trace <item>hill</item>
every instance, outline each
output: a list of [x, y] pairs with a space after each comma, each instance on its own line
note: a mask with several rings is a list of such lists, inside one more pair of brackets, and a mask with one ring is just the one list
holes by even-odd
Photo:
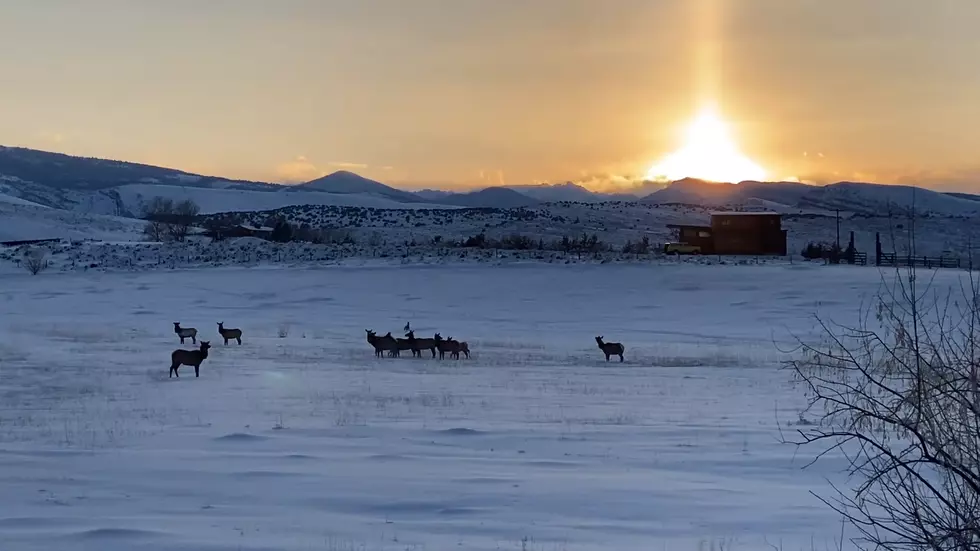
[[[133, 216], [139, 216], [145, 203], [154, 197], [160, 196], [178, 201], [186, 199], [190, 199], [199, 205], [202, 214], [245, 211], [270, 210], [297, 205], [320, 205], [353, 206], [380, 209], [400, 209], [433, 208], [438, 206], [417, 200], [413, 203], [405, 203], [379, 194], [326, 192], [322, 191], [290, 192], [275, 192], [243, 190], [213, 189], [141, 184], [136, 184], [118, 187], [112, 190], [118, 197], [126, 212]], [[97, 208], [83, 209], [88, 212], [97, 211]]]
[[226, 188], [231, 189], [273, 189], [273, 184], [230, 179], [189, 173], [179, 170], [123, 161], [73, 156], [24, 148], [0, 146], [0, 176], [9, 181], [40, 184], [55, 189], [93, 191], [134, 183], [167, 184], [183, 186]]
[[768, 183], [748, 181], [736, 184], [708, 182], [696, 179], [684, 179], [672, 183], [666, 187], [643, 198], [642, 202], [652, 204], [682, 203], [716, 207], [728, 205], [735, 205], [755, 199], [788, 206], [795, 206], [801, 197], [814, 186], [792, 182], [784, 182]]
[[394, 188], [374, 180], [369, 179], [348, 171], [338, 171], [326, 176], [301, 184], [293, 186], [282, 186], [281, 191], [292, 192], [303, 191], [326, 192], [334, 194], [372, 194], [407, 203], [427, 202], [415, 194]]
[[551, 184], [519, 185], [507, 186], [507, 188], [542, 202], [557, 202], [561, 201], [578, 202], [596, 202], [604, 200], [603, 196], [571, 182], [567, 182], [562, 184]]
[[965, 194], [950, 194], [908, 186], [845, 182], [821, 186], [790, 182], [760, 182], [748, 181], [736, 184], [707, 182], [694, 179], [685, 179], [673, 183], [663, 189], [644, 197], [641, 201], [648, 204], [685, 204], [716, 207], [743, 207], [760, 206], [784, 212], [839, 210], [867, 216], [885, 216], [907, 212], [913, 204], [917, 213], [938, 216], [971, 216], [980, 214], [980, 201], [964, 197]]
[[904, 215], [913, 205], [916, 213], [937, 216], [973, 216], [980, 215], [980, 202], [963, 197], [912, 186], [845, 182], [823, 186], [813, 186], [797, 203], [802, 207], [813, 206], [829, 210], [837, 209], [869, 216], [886, 216], [890, 214]]
[[130, 241], [140, 239], [143, 228], [143, 222], [132, 219], [80, 213], [51, 208], [35, 204], [5, 195], [0, 195], [0, 242], [41, 239], [71, 239], [75, 240], [90, 239], [106, 241]]
[[514, 208], [531, 206], [541, 202], [511, 189], [500, 187], [489, 187], [484, 189], [467, 193], [451, 194], [441, 199], [440, 203], [465, 207], [478, 208]]

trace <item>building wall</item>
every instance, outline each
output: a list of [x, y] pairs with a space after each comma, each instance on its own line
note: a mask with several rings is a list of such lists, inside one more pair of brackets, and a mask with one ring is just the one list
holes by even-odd
[[714, 248], [716, 254], [772, 255], [786, 255], [786, 232], [781, 229], [781, 217], [777, 214], [737, 214], [731, 215], [717, 214], [711, 216], [711, 224], [714, 236]]
[[703, 254], [713, 254], [714, 250], [714, 244], [713, 233], [707, 228], [686, 227], [680, 229], [679, 241], [687, 244], [699, 246]]

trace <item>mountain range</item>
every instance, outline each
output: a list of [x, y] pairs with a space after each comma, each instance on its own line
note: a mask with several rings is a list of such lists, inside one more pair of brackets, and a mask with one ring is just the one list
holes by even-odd
[[980, 214], [980, 196], [963, 193], [946, 193], [906, 186], [845, 182], [821, 186], [790, 182], [743, 182], [736, 184], [721, 184], [692, 179], [678, 180], [644, 196], [629, 193], [607, 194], [594, 192], [574, 183], [499, 186], [468, 192], [429, 189], [415, 192], [401, 190], [344, 170], [296, 186], [234, 179], [188, 173], [179, 170], [129, 162], [72, 156], [23, 148], [0, 146], [0, 194], [49, 207], [83, 213], [139, 218], [144, 203], [155, 196], [194, 199], [201, 207], [202, 213], [269, 210], [300, 204], [354, 206], [384, 209], [495, 208], [531, 207], [544, 203], [565, 202], [598, 203], [610, 201], [636, 201], [650, 205], [683, 204], [717, 208], [735, 207], [786, 212], [839, 210], [870, 216], [900, 212], [915, 202], [916, 211], [941, 216], [969, 216]]

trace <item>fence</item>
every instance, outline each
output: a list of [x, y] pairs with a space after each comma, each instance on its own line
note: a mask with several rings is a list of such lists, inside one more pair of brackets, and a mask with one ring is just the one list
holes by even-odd
[[867, 265], [868, 259], [868, 254], [863, 252], [853, 251], [848, 251], [836, 252], [832, 250], [823, 249], [818, 256], [803, 256], [809, 260], [823, 260], [828, 264], [836, 264]]
[[961, 260], [957, 257], [934, 257], [924, 256], [898, 255], [895, 253], [880, 253], [878, 258], [877, 265], [881, 266], [902, 267], [946, 268], [961, 268]]

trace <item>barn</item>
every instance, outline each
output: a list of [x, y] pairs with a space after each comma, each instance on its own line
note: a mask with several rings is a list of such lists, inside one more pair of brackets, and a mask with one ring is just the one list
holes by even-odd
[[766, 255], [785, 256], [787, 252], [787, 232], [781, 226], [781, 214], [773, 212], [739, 212], [711, 212], [710, 226], [692, 225], [668, 225], [675, 233], [679, 242], [699, 246], [704, 254], [733, 255], [750, 255], [759, 256]]

